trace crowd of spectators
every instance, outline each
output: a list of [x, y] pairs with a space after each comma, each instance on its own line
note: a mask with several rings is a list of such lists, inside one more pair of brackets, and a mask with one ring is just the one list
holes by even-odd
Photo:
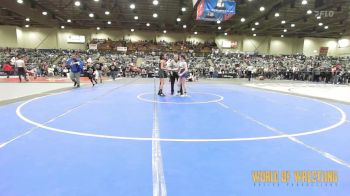
[[[302, 55], [284, 55], [280, 56], [236, 53], [222, 53], [212, 52], [204, 56], [195, 56], [189, 52], [184, 52], [188, 57], [189, 69], [191, 76], [208, 78], [213, 77], [246, 78], [250, 72], [252, 78], [260, 79], [293, 80], [310, 81], [340, 84], [348, 84], [350, 76], [350, 57], [325, 57], [321, 56], [309, 57]], [[14, 66], [15, 59], [18, 54], [25, 54], [26, 67], [28, 74], [38, 77], [66, 77], [69, 70], [65, 63], [69, 57], [77, 53], [84, 62], [92, 64], [99, 64], [102, 68], [102, 73], [105, 77], [110, 75], [110, 66], [113, 65], [118, 68], [117, 75], [126, 77], [130, 76], [140, 75], [144, 77], [151, 77], [156, 76], [158, 70], [159, 56], [160, 51], [142, 52], [136, 50], [132, 53], [122, 53], [111, 50], [88, 50], [84, 51], [62, 50], [54, 49], [48, 50], [0, 48], [0, 57], [1, 69], [4, 75], [14, 75], [16, 70]], [[181, 47], [184, 42], [173, 43], [169, 44], [161, 42], [154, 45], [162, 44], [166, 47]], [[149, 43], [143, 42], [136, 42], [133, 47], [149, 47]], [[132, 72], [129, 66], [138, 66], [141, 72]], [[173, 52], [168, 52], [170, 59]], [[122, 44], [130, 44], [126, 42]]]
[[118, 47], [127, 47], [127, 50], [131, 53], [135, 53], [145, 54], [154, 52], [155, 53], [163, 52], [170, 53], [193, 53], [204, 54], [211, 53], [212, 49], [216, 49], [217, 47], [215, 42], [207, 42], [203, 43], [197, 42], [182, 41], [172, 42], [167, 42], [163, 40], [158, 42], [150, 40], [132, 42], [129, 40], [122, 40], [116, 41], [100, 39], [95, 39], [90, 42], [97, 45], [98, 50], [103, 51], [113, 50], [116, 51]]
[[[208, 57], [213, 63], [212, 68], [215, 72], [214, 76], [221, 77], [236, 77], [238, 78], [247, 77], [247, 72], [251, 70], [253, 78], [264, 79], [280, 79], [293, 80], [310, 81], [330, 83], [348, 83], [350, 76], [350, 57], [331, 57], [323, 56], [307, 57], [303, 55], [284, 55], [280, 56], [268, 55], [259, 55], [233, 54], [213, 54]], [[210, 66], [202, 68], [202, 73], [206, 74], [209, 72]]]

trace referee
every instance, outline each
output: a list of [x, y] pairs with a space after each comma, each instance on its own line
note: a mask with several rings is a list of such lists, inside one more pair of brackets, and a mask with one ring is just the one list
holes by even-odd
[[175, 81], [178, 81], [179, 77], [178, 72], [177, 73], [178, 69], [179, 58], [177, 54], [176, 53], [171, 61], [169, 61], [168, 68], [169, 72], [170, 70], [170, 74], [171, 90], [171, 95], [174, 95], [174, 89]]
[[25, 80], [25, 81], [29, 81], [28, 80], [26, 76], [26, 70], [25, 66], [24, 57], [23, 55], [18, 55], [17, 60], [15, 62], [15, 66], [16, 66], [19, 78], [19, 81], [22, 82], [21, 76], [23, 76]]

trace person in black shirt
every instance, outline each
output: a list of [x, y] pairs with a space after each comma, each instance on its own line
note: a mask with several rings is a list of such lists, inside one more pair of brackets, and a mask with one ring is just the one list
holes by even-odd
[[[178, 68], [179, 58], [177, 54], [176, 53], [171, 61], [169, 61], [169, 65], [167, 66], [169, 66], [168, 70], [170, 71], [170, 75], [171, 89], [171, 95], [174, 95], [174, 90], [175, 82], [178, 81], [179, 77], [177, 72], [178, 70]], [[181, 91], [179, 88], [178, 93]]]
[[87, 69], [88, 78], [89, 78], [93, 86], [98, 83], [97, 82], [95, 75], [96, 77], [95, 73], [96, 75], [96, 70], [94, 66], [95, 65], [88, 64]]
[[110, 65], [112, 66], [109, 67], [111, 76], [113, 80], [115, 80], [117, 76], [118, 70], [117, 65], [116, 67], [116, 62], [112, 62], [114, 63]]

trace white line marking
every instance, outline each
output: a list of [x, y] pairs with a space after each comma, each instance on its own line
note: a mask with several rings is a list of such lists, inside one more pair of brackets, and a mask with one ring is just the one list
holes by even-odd
[[144, 137], [129, 137], [108, 135], [88, 133], [82, 132], [73, 131], [62, 129], [47, 126], [41, 123], [36, 122], [24, 116], [21, 111], [24, 106], [36, 100], [46, 97], [47, 96], [40, 97], [29, 100], [23, 103], [17, 107], [16, 112], [17, 116], [26, 122], [47, 130], [61, 133], [81, 136], [101, 138], [123, 140], [147, 141], [158, 140], [168, 142], [224, 142], [243, 141], [247, 141], [266, 140], [283, 138], [290, 137], [296, 137], [309, 135], [316, 134], [328, 131], [337, 127], [338, 127], [346, 122], [346, 116], [345, 112], [338, 107], [334, 105], [318, 100], [311, 99], [317, 101], [330, 106], [335, 109], [339, 112], [341, 116], [338, 122], [334, 124], [327, 127], [310, 131], [305, 131], [300, 133], [271, 136], [254, 137], [238, 138], [226, 138], [204, 139], [184, 139], [166, 138], [162, 138], [156, 139]]
[[144, 98], [142, 97], [145, 95], [149, 95], [154, 93], [142, 93], [137, 96], [138, 99], [142, 101], [153, 103], [170, 104], [204, 104], [215, 103], [223, 100], [224, 98], [225, 97], [216, 94], [210, 93], [192, 92], [190, 93], [193, 94], [198, 94], [211, 95], [219, 98], [213, 100], [207, 101], [203, 101], [185, 102], [176, 102], [168, 101], [170, 102], [164, 101], [160, 101], [152, 100]]
[[[9, 140], [4, 142], [1, 144], [0, 145], [0, 149], [3, 148], [9, 144], [27, 135], [31, 133], [38, 128], [40, 127], [37, 126], [35, 126], [31, 128], [27, 131]], [[66, 91], [55, 93], [41, 93], [45, 95], [44, 97], [49, 96], [57, 95], [66, 93], [71, 90], [66, 90]], [[44, 123], [45, 124], [52, 122], [56, 119], [58, 118], [55, 117], [51, 119]]]
[[[24, 133], [17, 136], [12, 139], [5, 142], [1, 144], [0, 143], [0, 148], [2, 148], [15, 141], [18, 139], [19, 139], [31, 133], [38, 128], [40, 127], [38, 126], [34, 126]], [[51, 119], [47, 120], [49, 121], [44, 122], [44, 125], [54, 121], [59, 118], [62, 117], [72, 111], [72, 109], [60, 115], [56, 116]], [[46, 93], [49, 94], [44, 97], [49, 96], [62, 94], [67, 92], [69, 91], [64, 91], [66, 92], [52, 93]]]
[[[315, 152], [332, 161], [342, 165], [346, 167], [350, 168], [350, 163], [348, 163], [345, 161], [323, 150], [312, 146], [307, 144], [296, 138], [292, 136], [288, 136], [287, 138], [292, 141], [305, 147]], [[232, 108], [222, 103], [218, 102], [218, 104], [227, 109], [229, 109], [236, 113], [253, 122], [271, 131], [280, 135], [285, 135], [287, 134], [279, 130], [252, 117], [239, 111]]]
[[229, 106], [226, 105], [221, 102], [217, 102], [218, 104], [227, 109], [229, 109]]
[[38, 127], [33, 127], [35, 128], [32, 128], [28, 131], [27, 131], [24, 133], [17, 136], [12, 139], [5, 142], [1, 144], [0, 145], [0, 149], [13, 142], [18, 139], [22, 138], [24, 136], [29, 134], [37, 128]]
[[[156, 139], [157, 140], [152, 140], [152, 162], [153, 184], [153, 196], [166, 196], [167, 194], [164, 175], [161, 148], [160, 141], [158, 140], [160, 136], [159, 130], [158, 111], [157, 103], [155, 101], [153, 104], [154, 108], [153, 109], [153, 124], [152, 135], [152, 139]], [[156, 90], [155, 77], [154, 79], [154, 95], [153, 99], [156, 100]]]
[[[63, 113], [52, 118], [40, 125], [46, 126], [45, 125], [50, 123], [64, 116], [81, 107], [92, 102], [92, 100], [95, 100], [101, 97], [106, 95], [112, 91], [113, 91], [119, 88], [125, 86], [123, 85], [117, 87], [112, 89], [112, 90], [105, 93], [100, 96], [94, 98], [72, 108]], [[32, 124], [36, 126], [33, 127], [28, 131], [15, 137], [12, 139], [1, 144], [0, 143], [0, 148], [2, 148], [18, 139], [22, 138], [22, 137], [27, 135], [31, 133], [38, 128], [41, 128], [41, 126], [37, 126], [40, 124]], [[35, 100], [41, 98], [58, 95], [66, 93], [73, 91], [74, 90], [70, 89], [65, 91], [56, 93], [45, 93], [45, 96], [39, 97], [33, 99], [31, 100]], [[17, 111], [18, 107], [16, 110], [17, 117], [18, 116]], [[127, 82], [126, 86], [128, 84]]]

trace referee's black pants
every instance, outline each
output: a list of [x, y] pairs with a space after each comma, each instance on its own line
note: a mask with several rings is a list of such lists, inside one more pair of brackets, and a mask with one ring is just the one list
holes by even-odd
[[179, 77], [177, 72], [171, 72], [170, 76], [171, 88], [171, 94], [174, 94], [174, 89], [175, 81], [178, 81]]
[[22, 75], [27, 82], [28, 80], [26, 76], [26, 71], [24, 67], [18, 67], [17, 73], [18, 71], [19, 80], [21, 83], [22, 79], [21, 77]]

